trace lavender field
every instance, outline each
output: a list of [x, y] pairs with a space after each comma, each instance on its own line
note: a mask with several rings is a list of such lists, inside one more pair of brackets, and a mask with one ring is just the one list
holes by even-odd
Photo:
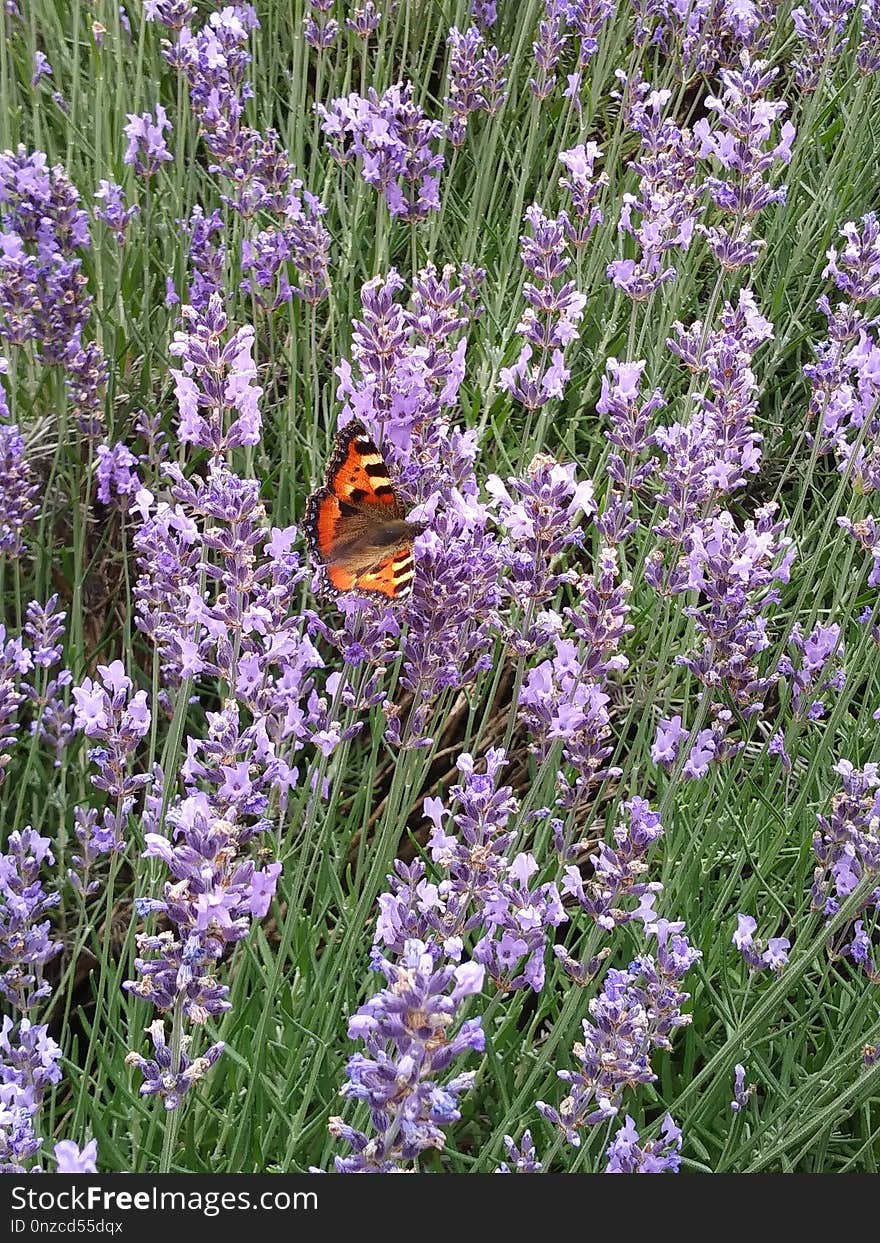
[[[880, 1165], [880, 248], [880, 0], [377, 0], [266, 0], [227, 7], [177, 0], [4, 0], [0, 93], [0, 1167], [7, 1172], [870, 1172]], [[362, 552], [383, 537], [396, 562]]]

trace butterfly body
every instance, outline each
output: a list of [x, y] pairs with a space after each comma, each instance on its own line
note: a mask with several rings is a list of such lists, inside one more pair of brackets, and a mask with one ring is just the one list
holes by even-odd
[[376, 595], [395, 602], [410, 594], [415, 571], [413, 540], [425, 528], [405, 520], [405, 509], [389, 477], [385, 459], [360, 420], [354, 420], [338, 434], [322, 487], [309, 496], [305, 511], [304, 528], [313, 558], [324, 567], [325, 583], [331, 592]]

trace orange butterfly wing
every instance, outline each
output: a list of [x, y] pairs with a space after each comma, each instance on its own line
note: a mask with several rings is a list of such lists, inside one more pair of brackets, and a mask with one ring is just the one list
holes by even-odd
[[326, 473], [325, 486], [338, 500], [355, 505], [374, 505], [386, 507], [390, 516], [403, 518], [403, 510], [390, 479], [384, 458], [361, 421], [355, 420], [348, 424], [339, 435]]
[[356, 591], [381, 596], [389, 600], [400, 600], [410, 593], [414, 576], [414, 563], [411, 548], [393, 552], [385, 561], [365, 572], [355, 573], [333, 559], [340, 526], [345, 520], [344, 506], [371, 507], [386, 511], [389, 519], [401, 519], [405, 511], [391, 482], [383, 456], [361, 421], [355, 419], [340, 432], [326, 472], [324, 486], [308, 498], [304, 519], [305, 531], [314, 555], [324, 564], [325, 582], [336, 592]]
[[381, 595], [391, 600], [405, 599], [411, 593], [415, 570], [413, 554], [411, 549], [405, 549], [391, 556], [382, 564], [367, 572], [358, 575], [355, 584], [356, 590]]

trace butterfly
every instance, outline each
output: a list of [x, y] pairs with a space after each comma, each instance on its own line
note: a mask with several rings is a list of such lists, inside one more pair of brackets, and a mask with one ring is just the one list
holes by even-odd
[[425, 525], [405, 521], [405, 509], [391, 481], [384, 457], [360, 420], [351, 421], [338, 433], [322, 486], [308, 497], [304, 518], [304, 530], [313, 559], [322, 565], [325, 585], [333, 594], [352, 593], [379, 596], [389, 601], [401, 601], [411, 593], [415, 572], [413, 541]]

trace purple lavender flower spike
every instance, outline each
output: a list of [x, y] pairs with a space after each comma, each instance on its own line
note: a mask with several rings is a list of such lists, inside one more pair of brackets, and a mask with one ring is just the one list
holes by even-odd
[[[88, 754], [99, 771], [91, 779], [94, 785], [119, 801], [124, 815], [130, 810], [132, 796], [142, 789], [149, 779], [145, 774], [130, 775], [128, 769], [135, 750], [150, 730], [151, 716], [145, 691], [132, 692], [133, 687], [121, 661], [116, 660], [107, 666], [98, 665], [99, 682], [87, 677], [81, 685], [73, 689], [75, 726], [98, 743]], [[123, 824], [113, 825], [117, 833], [122, 834]]]
[[259, 443], [261, 425], [258, 403], [263, 388], [255, 384], [256, 368], [252, 358], [254, 331], [251, 327], [241, 328], [224, 343], [228, 322], [219, 294], [211, 294], [204, 313], [188, 306], [181, 309], [185, 328], [175, 334], [170, 353], [183, 360], [181, 369], [172, 369], [180, 417], [178, 436], [181, 442], [201, 445], [217, 455], [233, 447]]
[[668, 1113], [664, 1119], [660, 1139], [643, 1144], [632, 1120], [628, 1115], [606, 1151], [608, 1159], [605, 1172], [609, 1174], [645, 1174], [678, 1173], [680, 1168], [681, 1131]]
[[27, 1165], [40, 1149], [41, 1141], [34, 1133], [34, 1119], [41, 1106], [45, 1092], [60, 1080], [61, 1073], [58, 1063], [62, 1050], [49, 1035], [47, 1027], [34, 1025], [25, 1017], [14, 1025], [9, 1016], [4, 1016], [0, 1036], [0, 1173], [39, 1173], [39, 1168]]
[[90, 317], [91, 304], [77, 251], [89, 246], [88, 217], [81, 207], [79, 194], [60, 164], [50, 168], [45, 153], [28, 153], [21, 145], [16, 152], [0, 153], [0, 200], [4, 204], [3, 221], [4, 232], [0, 255], [0, 335], [15, 345], [36, 342], [38, 360], [48, 365], [65, 365], [74, 416], [79, 420], [79, 400], [85, 379], [80, 364], [90, 363], [97, 347], [84, 345], [81, 337]]
[[827, 253], [828, 262], [822, 274], [824, 278], [831, 277], [839, 290], [844, 293], [855, 303], [863, 303], [880, 295], [880, 226], [875, 213], [868, 213], [861, 218], [861, 228], [852, 221], [846, 222], [839, 232], [845, 243], [841, 248], [831, 247]]
[[[577, 482], [575, 465], [562, 465], [549, 455], [540, 453], [531, 461], [524, 478], [508, 478], [506, 485], [497, 475], [487, 477], [486, 487], [499, 520], [508, 533], [508, 557], [509, 575], [505, 581], [505, 588], [521, 608], [549, 601], [563, 582], [570, 581], [570, 573], [553, 572], [554, 563], [562, 551], [570, 545], [580, 545], [583, 537], [577, 520], [581, 514], [589, 518], [596, 514], [592, 482], [587, 480]], [[543, 637], [523, 633], [510, 636], [510, 642], [522, 642], [523, 648], [542, 645]]]
[[155, 120], [151, 111], [140, 114], [128, 114], [128, 123], [123, 130], [129, 142], [123, 157], [123, 163], [134, 167], [136, 172], [143, 177], [151, 177], [157, 172], [163, 163], [173, 159], [164, 137], [165, 132], [172, 130], [172, 125], [163, 106], [159, 103], [155, 107]]
[[190, 0], [144, 0], [144, 20], [149, 21], [157, 21], [169, 29], [179, 31], [189, 24], [196, 15], [196, 9]]
[[788, 644], [789, 652], [780, 659], [778, 671], [790, 685], [792, 706], [795, 713], [805, 715], [811, 720], [820, 720], [825, 714], [825, 704], [821, 699], [813, 698], [830, 690], [838, 691], [845, 685], [846, 673], [842, 666], [843, 648], [840, 625], [825, 626], [818, 622], [806, 637], [797, 622], [791, 629]]
[[33, 72], [31, 79], [31, 86], [36, 88], [43, 77], [53, 77], [53, 71], [50, 63], [43, 52], [37, 50], [34, 54]]
[[880, 68], [880, 5], [877, 0], [866, 0], [860, 5], [861, 23], [860, 36], [856, 54], [856, 64], [859, 72], [864, 75], [876, 74]]
[[54, 864], [50, 841], [28, 827], [10, 834], [6, 854], [0, 856], [0, 994], [20, 1012], [25, 1013], [50, 994], [51, 988], [41, 977], [45, 964], [61, 950], [61, 943], [52, 939], [50, 921], [40, 919], [61, 900], [58, 893], [46, 894], [40, 879], [42, 863]]
[[523, 341], [518, 359], [513, 365], [500, 371], [500, 386], [529, 410], [539, 409], [552, 398], [562, 396], [571, 372], [565, 367], [564, 355], [566, 347], [579, 336], [577, 327], [583, 315], [587, 297], [576, 290], [574, 282], [562, 279], [571, 261], [565, 252], [565, 218], [548, 219], [536, 203], [524, 213], [529, 232], [521, 235], [521, 254], [524, 265], [532, 278], [523, 285], [523, 294], [527, 307], [516, 329]]
[[[597, 852], [590, 856], [594, 875], [585, 882], [578, 867], [571, 865], [564, 869], [562, 885], [563, 893], [574, 897], [591, 920], [604, 930], [608, 931], [641, 916], [644, 895], [655, 895], [663, 888], [659, 883], [646, 881], [647, 857], [651, 847], [664, 834], [660, 818], [642, 798], [634, 798], [623, 805], [623, 818], [614, 831], [612, 847], [601, 841]], [[624, 903], [636, 899], [636, 907], [628, 907]]]
[[447, 132], [453, 147], [463, 146], [469, 117], [480, 110], [492, 116], [500, 110], [506, 96], [504, 90], [505, 83], [504, 70], [509, 60], [509, 55], [500, 55], [495, 47], [486, 48], [483, 37], [477, 27], [471, 26], [464, 34], [455, 27], [451, 28], [447, 41], [449, 48], [449, 94], [445, 101], [453, 116]]
[[374, 960], [375, 969], [383, 974], [388, 985], [372, 997], [349, 1021], [349, 1038], [364, 1040], [365, 1052], [352, 1055], [347, 1064], [347, 1081], [340, 1093], [343, 1097], [368, 1103], [373, 1135], [349, 1127], [339, 1118], [330, 1118], [330, 1134], [345, 1141], [353, 1149], [352, 1156], [335, 1158], [336, 1171], [342, 1173], [387, 1173], [408, 1169], [425, 1149], [443, 1150], [446, 1140], [445, 1129], [459, 1119], [458, 1098], [473, 1086], [474, 1072], [466, 1072], [438, 1082], [438, 1078], [459, 1058], [471, 1051], [481, 1052], [486, 1042], [479, 1018], [465, 1020], [453, 1034], [451, 1030], [463, 999], [481, 990], [484, 970], [473, 963], [438, 967], [427, 945], [418, 939], [406, 940], [398, 963], [379, 955]]
[[537, 1160], [535, 1148], [530, 1131], [526, 1129], [523, 1133], [521, 1141], [518, 1145], [511, 1136], [504, 1136], [503, 1140], [512, 1168], [504, 1161], [499, 1165], [495, 1173], [503, 1174], [516, 1173], [520, 1174], [539, 1173], [543, 1168], [541, 1162]]
[[817, 423], [814, 437], [821, 452], [833, 451], [839, 472], [846, 474], [855, 493], [870, 493], [880, 487], [880, 453], [876, 447], [880, 426], [877, 396], [880, 385], [880, 353], [862, 307], [880, 290], [880, 228], [874, 213], [868, 213], [858, 225], [848, 221], [840, 231], [846, 245], [829, 248], [823, 277], [831, 277], [846, 298], [832, 308], [829, 298], [823, 295], [817, 304], [828, 321], [828, 339], [815, 346], [816, 362], [803, 368], [811, 387], [809, 414]]
[[570, 0], [565, 7], [567, 25], [571, 27], [578, 42], [578, 53], [577, 64], [579, 70], [584, 70], [598, 49], [598, 38], [604, 27], [615, 14], [617, 7], [616, 0]]
[[408, 867], [398, 861], [387, 893], [380, 895], [376, 934], [377, 943], [400, 953], [407, 938], [414, 937], [437, 944], [449, 960], [460, 961], [464, 935], [482, 925], [482, 904], [494, 895], [507, 874], [508, 863], [505, 852], [514, 839], [508, 823], [517, 806], [509, 787], [498, 784], [506, 759], [504, 751], [489, 749], [484, 772], [478, 771], [470, 754], [461, 755], [456, 763], [462, 779], [449, 791], [458, 808], [453, 813], [438, 799], [425, 799], [424, 813], [433, 825], [427, 846], [434, 864], [448, 880], [441, 900], [439, 887], [427, 882], [424, 865], [417, 862]]
[[558, 1108], [541, 1101], [535, 1103], [539, 1111], [575, 1148], [580, 1146], [582, 1129], [606, 1122], [617, 1115], [624, 1091], [655, 1081], [649, 1058], [654, 1048], [670, 1049], [673, 1032], [692, 1021], [681, 1009], [690, 996], [679, 989], [679, 983], [701, 955], [682, 934], [683, 925], [658, 920], [647, 928], [658, 940], [658, 956], [644, 955], [633, 961], [625, 972], [609, 968], [600, 994], [589, 1002], [590, 1017], [583, 1022], [584, 1039], [573, 1050], [579, 1069], [558, 1071], [558, 1076], [570, 1089]]
[[734, 1099], [729, 1103], [732, 1113], [740, 1113], [745, 1107], [749, 1098], [756, 1092], [755, 1084], [746, 1085], [746, 1068], [741, 1064], [736, 1064], [734, 1068]]
[[560, 806], [574, 808], [588, 798], [594, 785], [612, 772], [605, 763], [611, 753], [610, 739], [609, 696], [604, 692], [602, 679], [592, 680], [586, 676], [576, 642], [558, 636], [555, 640], [555, 654], [529, 671], [521, 690], [519, 700], [521, 718], [539, 755], [546, 755], [557, 740], [563, 743], [563, 759], [573, 770], [573, 776], [561, 769], [559, 777]]
[[345, 19], [346, 27], [361, 40], [365, 41], [377, 30], [382, 18], [382, 14], [371, 0], [365, 0], [364, 3], [356, 5], [351, 16]]
[[311, 11], [304, 21], [304, 36], [306, 41], [313, 49], [322, 52], [333, 46], [339, 34], [339, 23], [328, 15], [333, 7], [334, 0], [308, 0]]
[[596, 142], [588, 142], [560, 152], [558, 159], [567, 170], [567, 175], [559, 179], [559, 186], [568, 191], [571, 199], [571, 210], [560, 214], [568, 241], [577, 251], [586, 245], [594, 230], [604, 219], [603, 211], [595, 202], [609, 182], [606, 172], [595, 174], [595, 164], [602, 154]]
[[[812, 909], [823, 911], [830, 920], [867, 875], [880, 878], [880, 850], [876, 829], [880, 812], [880, 770], [876, 763], [868, 763], [860, 770], [846, 760], [840, 760], [833, 767], [843, 787], [833, 796], [830, 816], [817, 816], [819, 827], [813, 837], [813, 849], [817, 861], [812, 889]], [[854, 961], [875, 984], [880, 979], [880, 970], [874, 958], [872, 939], [864, 927], [864, 914], [870, 911], [872, 926], [880, 909], [880, 884], [866, 896], [849, 930], [854, 934], [851, 941], [843, 946], [843, 953]]]
[[495, 25], [497, 18], [497, 5], [496, 0], [471, 0], [470, 10], [473, 17], [482, 25], [487, 28], [491, 28]]
[[120, 245], [124, 244], [129, 223], [140, 210], [136, 204], [126, 209], [124, 202], [124, 191], [120, 185], [102, 178], [93, 197], [102, 205], [95, 212], [97, 218], [103, 221]]
[[383, 195], [392, 216], [412, 224], [425, 219], [439, 208], [439, 174], [445, 159], [431, 147], [442, 136], [443, 128], [440, 122], [430, 120], [414, 101], [412, 84], [397, 84], [388, 88], [381, 96], [371, 87], [366, 98], [353, 94], [332, 100], [328, 106], [316, 104], [316, 110], [322, 121], [321, 128], [328, 140], [328, 149], [339, 163], [346, 164], [353, 158], [359, 159], [362, 178]]
[[538, 38], [532, 45], [537, 71], [536, 76], [529, 81], [530, 88], [537, 99], [543, 101], [553, 92], [557, 81], [556, 69], [569, 37], [566, 28], [566, 6], [563, 0], [545, 0], [545, 10], [544, 15], [538, 26]]
[[611, 425], [607, 435], [615, 450], [609, 457], [608, 472], [621, 496], [625, 498], [632, 492], [643, 488], [654, 470], [654, 464], [650, 454], [647, 461], [639, 463], [639, 458], [649, 449], [651, 442], [649, 431], [653, 415], [665, 406], [665, 399], [658, 388], [644, 400], [639, 392], [646, 362], [641, 360], [620, 363], [614, 358], [609, 358], [605, 366], [610, 374], [602, 377], [601, 394], [596, 406], [597, 412], [608, 417]]
[[251, 58], [247, 48], [250, 33], [258, 24], [254, 8], [246, 4], [227, 6], [212, 13], [201, 29], [193, 33], [187, 25], [181, 29], [177, 42], [164, 50], [165, 59], [187, 77], [193, 110], [200, 123], [202, 137], [220, 168], [231, 173], [247, 159], [252, 135], [242, 123], [245, 104], [253, 93], [245, 77]]
[[706, 178], [711, 198], [722, 213], [734, 221], [733, 229], [723, 225], [697, 228], [706, 236], [710, 249], [723, 268], [732, 269], [753, 263], [764, 244], [753, 232], [755, 218], [768, 207], [786, 201], [786, 186], [771, 189], [767, 177], [777, 162], [789, 163], [795, 134], [794, 126], [788, 121], [782, 123], [778, 138], [774, 137], [774, 126], [788, 108], [784, 102], [767, 100], [766, 93], [779, 72], [742, 51], [739, 69], [722, 70], [720, 74], [724, 89], [720, 97], [708, 96], [705, 106], [716, 114], [718, 126], [714, 131], [706, 117], [696, 123], [694, 135], [700, 143], [699, 157], [713, 159], [728, 176]]
[[97, 498], [104, 505], [116, 505], [124, 511], [128, 509], [131, 500], [140, 490], [142, 485], [137, 470], [137, 460], [124, 443], [120, 442], [112, 446], [102, 445], [98, 446], [97, 481]]
[[638, 259], [621, 258], [609, 264], [607, 272], [612, 283], [635, 301], [644, 301], [661, 285], [676, 278], [676, 268], [664, 265], [667, 253], [677, 248], [685, 252], [689, 250], [701, 210], [696, 176], [697, 140], [689, 129], [681, 129], [661, 113], [672, 96], [669, 90], [653, 90], [643, 81], [634, 89], [632, 102], [627, 114], [629, 126], [640, 135], [642, 153], [630, 165], [639, 175], [639, 191], [637, 195], [625, 193], [618, 223], [618, 232], [632, 237], [639, 252]]
[[152, 1058], [146, 1058], [135, 1052], [130, 1052], [126, 1057], [126, 1064], [138, 1068], [144, 1077], [139, 1090], [141, 1096], [160, 1096], [165, 1109], [169, 1111], [176, 1109], [187, 1092], [201, 1080], [218, 1060], [224, 1048], [223, 1042], [217, 1042], [208, 1048], [204, 1054], [192, 1059], [184, 1048], [179, 1055], [176, 1068], [172, 1052], [167, 1045], [164, 1022], [158, 1018], [146, 1030], [153, 1044], [154, 1054]]
[[786, 965], [791, 944], [786, 937], [769, 938], [766, 950], [763, 941], [754, 937], [758, 922], [751, 916], [740, 913], [737, 917], [737, 929], [732, 936], [732, 942], [739, 951], [751, 971], [758, 971], [768, 968], [779, 971]]
[[683, 3], [668, 4], [660, 0], [631, 0], [636, 15], [635, 42], [637, 47], [656, 46], [668, 57], [680, 53], [685, 79], [694, 74], [712, 75], [719, 63], [725, 64], [745, 50], [753, 55], [768, 50], [774, 31], [779, 6], [772, 0], [693, 0]]
[[[785, 532], [785, 522], [775, 522], [775, 505], [761, 507], [739, 532], [731, 514], [723, 510], [715, 517], [697, 523], [683, 532], [684, 552], [666, 588], [672, 595], [691, 590], [699, 592], [703, 604], [687, 609], [702, 643], [696, 652], [676, 658], [712, 693], [723, 686], [747, 717], [760, 711], [766, 694], [779, 678], [777, 670], [760, 671], [759, 656], [770, 645], [767, 633], [768, 613], [778, 601], [778, 585], [788, 581], [797, 550]], [[661, 562], [650, 561], [645, 574], [651, 584], [662, 589]], [[718, 718], [723, 737], [725, 717]]]
[[823, 70], [831, 73], [833, 64], [843, 50], [844, 42], [840, 37], [844, 30], [847, 19], [854, 9], [856, 0], [809, 0], [809, 5], [793, 8], [790, 17], [800, 44], [798, 57], [792, 62], [798, 86], [806, 93], [813, 93], [819, 85]]
[[[25, 442], [16, 425], [3, 421], [8, 415], [4, 388], [0, 381], [0, 555], [6, 554], [13, 559], [20, 557], [27, 549], [23, 534], [39, 517], [40, 507], [36, 500], [41, 488], [35, 480], [27, 457]], [[0, 376], [5, 371], [6, 359], [0, 359]]]

